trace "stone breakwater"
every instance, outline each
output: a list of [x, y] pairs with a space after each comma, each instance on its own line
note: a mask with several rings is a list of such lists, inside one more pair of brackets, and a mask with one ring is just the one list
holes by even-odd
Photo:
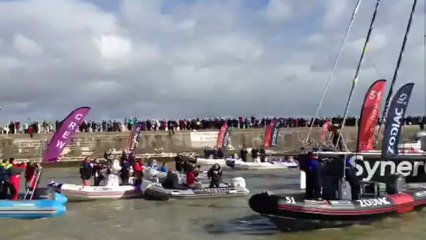
[[[186, 152], [202, 153], [204, 147], [215, 147], [218, 131], [212, 131], [177, 131], [173, 134], [166, 132], [142, 132], [140, 136], [140, 142], [137, 148], [136, 154], [146, 153], [156, 157], [164, 155], [170, 157], [177, 153]], [[64, 160], [70, 160], [90, 155], [97, 157], [102, 157], [105, 150], [112, 148], [117, 149], [121, 149], [126, 147], [129, 135], [129, 131], [120, 133], [77, 133], [70, 143], [64, 151]], [[3, 158], [14, 157], [17, 159], [30, 159], [39, 160], [48, 142], [51, 138], [52, 134], [38, 134], [32, 139], [27, 135], [0, 135], [0, 156]], [[299, 150], [308, 132], [308, 128], [281, 128], [280, 133], [279, 142], [278, 146], [271, 149], [274, 153], [290, 153]], [[238, 150], [243, 147], [249, 148], [254, 147], [259, 147], [263, 144], [264, 133], [265, 129], [236, 129], [231, 132], [231, 145], [229, 150]], [[356, 143], [357, 132], [357, 128], [353, 127], [345, 128], [343, 136], [349, 148], [353, 149]], [[403, 141], [409, 141], [420, 128], [413, 126], [409, 126], [403, 128]], [[314, 128], [311, 135], [314, 142], [319, 142], [321, 128]]]

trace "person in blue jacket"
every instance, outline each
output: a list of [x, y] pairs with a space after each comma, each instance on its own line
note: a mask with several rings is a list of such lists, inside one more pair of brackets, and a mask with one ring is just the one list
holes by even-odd
[[163, 172], [167, 173], [168, 171], [168, 169], [165, 162], [164, 161], [160, 167], [159, 166], [157, 170], [161, 172]]
[[318, 159], [314, 156], [313, 152], [308, 152], [306, 165], [305, 167], [307, 171], [306, 172], [306, 187], [305, 198], [308, 199], [317, 199], [321, 198], [321, 189], [320, 172], [321, 164]]

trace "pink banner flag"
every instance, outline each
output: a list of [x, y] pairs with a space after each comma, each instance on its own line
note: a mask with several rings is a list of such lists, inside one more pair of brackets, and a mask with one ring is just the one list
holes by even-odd
[[72, 137], [76, 132], [79, 127], [84, 120], [86, 116], [90, 111], [90, 107], [80, 107], [71, 112], [63, 121], [59, 129], [57, 129], [52, 138], [43, 157], [43, 161], [48, 162], [56, 162], [62, 153], [66, 145], [70, 142]]

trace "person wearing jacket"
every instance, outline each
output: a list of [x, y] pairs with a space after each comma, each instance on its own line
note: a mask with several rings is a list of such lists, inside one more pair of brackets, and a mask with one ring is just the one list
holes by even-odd
[[222, 171], [222, 169], [218, 163], [215, 163], [208, 171], [207, 175], [210, 181], [210, 185], [209, 188], [218, 187], [221, 181]]
[[10, 189], [14, 190], [14, 188], [9, 186], [10, 184], [9, 180], [10, 178], [10, 172], [12, 165], [8, 163], [8, 161], [7, 160], [3, 160], [0, 164], [0, 199], [8, 199], [9, 197], [8, 193]]
[[137, 159], [133, 167], [134, 171], [134, 185], [136, 186], [140, 186], [138, 185], [142, 184], [143, 175], [144, 167], [144, 163], [143, 159], [139, 158], [140, 159]]
[[40, 179], [36, 180], [37, 176], [36, 175], [37, 169], [41, 168], [41, 166], [35, 162], [30, 162], [27, 166], [25, 170], [25, 178], [26, 182], [25, 183], [25, 187], [31, 189], [29, 190], [34, 190], [39, 183], [40, 181]]
[[321, 164], [318, 159], [314, 156], [313, 152], [308, 152], [307, 159], [305, 163], [304, 167], [306, 170], [306, 186], [305, 199], [311, 200], [312, 199], [317, 199], [321, 198], [321, 180], [320, 178]]
[[166, 165], [166, 161], [165, 163], [164, 161], [160, 167], [159, 166], [157, 170], [160, 172], [162, 172], [167, 173], [168, 171], [168, 169]]
[[81, 164], [79, 172], [80, 173], [80, 177], [82, 180], [83, 186], [89, 186], [91, 185], [90, 180], [91, 176], [92, 178], [94, 166], [93, 165], [91, 162], [89, 157], [86, 157]]
[[[20, 189], [21, 185], [20, 175], [26, 168], [26, 164], [27, 163], [23, 162], [19, 164], [16, 164], [14, 158], [10, 158], [8, 163], [12, 165], [10, 174], [9, 183], [10, 183], [9, 187], [13, 188], [13, 190], [11, 188], [11, 194], [10, 199], [13, 200], [18, 200], [19, 196]], [[13, 195], [12, 192], [12, 190], [13, 191]]]
[[130, 174], [130, 164], [129, 159], [125, 152], [123, 150], [120, 160], [120, 164], [121, 168], [120, 172], [120, 176], [122, 184], [124, 185], [128, 184], [128, 182]]

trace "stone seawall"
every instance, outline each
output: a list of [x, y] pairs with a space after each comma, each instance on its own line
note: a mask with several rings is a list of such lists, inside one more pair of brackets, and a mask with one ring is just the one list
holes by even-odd
[[[214, 147], [217, 137], [218, 131], [177, 131], [172, 136], [167, 132], [143, 132], [141, 135], [141, 142], [138, 147], [136, 153], [163, 153], [192, 152], [201, 153], [204, 147]], [[102, 156], [104, 151], [111, 148], [120, 149], [126, 147], [129, 135], [129, 131], [122, 133], [77, 133], [69, 145], [65, 150], [64, 158], [72, 158], [90, 155], [98, 156]], [[32, 139], [27, 135], [0, 135], [0, 156], [5, 158], [10, 157], [30, 159], [40, 159], [41, 154], [52, 134], [38, 134]], [[308, 128], [285, 128], [280, 130], [279, 145], [270, 150], [280, 153], [297, 151], [301, 146], [308, 133]], [[262, 145], [264, 136], [264, 129], [238, 129], [231, 132], [231, 143], [230, 150], [237, 150], [243, 147], [259, 147]], [[357, 128], [351, 127], [346, 127], [344, 133], [344, 137], [349, 148], [353, 149], [356, 143], [357, 132]], [[405, 127], [403, 131], [403, 141], [408, 141], [419, 130], [418, 127]], [[319, 142], [320, 128], [314, 128], [312, 132], [312, 140]]]

